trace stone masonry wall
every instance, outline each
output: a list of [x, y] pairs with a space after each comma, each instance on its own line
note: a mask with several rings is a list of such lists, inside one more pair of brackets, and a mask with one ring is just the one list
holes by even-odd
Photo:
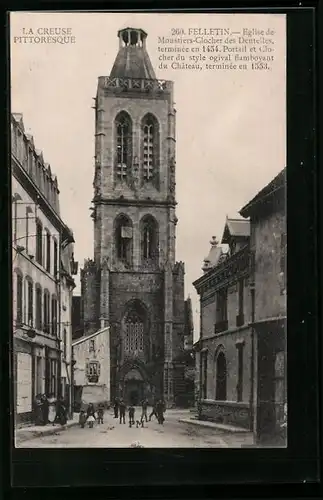
[[255, 268], [255, 288], [256, 292], [255, 303], [255, 317], [256, 321], [287, 314], [286, 313], [286, 295], [281, 292], [281, 283], [279, 277], [281, 271], [280, 267], [281, 249], [281, 234], [286, 231], [286, 222], [284, 214], [278, 212], [258, 222], [252, 229], [256, 243]]

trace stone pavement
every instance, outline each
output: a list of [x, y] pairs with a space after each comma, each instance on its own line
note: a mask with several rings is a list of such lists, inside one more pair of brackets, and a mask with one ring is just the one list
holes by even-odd
[[[127, 419], [125, 424], [120, 424], [118, 419], [114, 419], [112, 411], [106, 411], [103, 425], [95, 424], [93, 429], [86, 428], [82, 429], [75, 425], [65, 431], [57, 427], [54, 435], [43, 435], [27, 440], [16, 440], [16, 446], [26, 448], [64, 448], [75, 447], [79, 448], [88, 447], [120, 448], [137, 447], [172, 448], [221, 448], [238, 447], [251, 444], [249, 436], [234, 435], [215, 429], [193, 426], [184, 422], [180, 422], [181, 419], [188, 419], [190, 415], [189, 410], [181, 410], [171, 409], [166, 411], [164, 425], [159, 425], [155, 419], [145, 424], [144, 428], [134, 426], [130, 428]], [[140, 409], [137, 409], [135, 418], [140, 416]]]

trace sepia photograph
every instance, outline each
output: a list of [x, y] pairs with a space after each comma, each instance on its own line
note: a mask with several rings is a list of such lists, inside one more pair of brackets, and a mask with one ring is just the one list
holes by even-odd
[[10, 85], [12, 252], [12, 419], [16, 448], [279, 448], [287, 447], [287, 329], [286, 112], [286, 14], [97, 12], [10, 12]]

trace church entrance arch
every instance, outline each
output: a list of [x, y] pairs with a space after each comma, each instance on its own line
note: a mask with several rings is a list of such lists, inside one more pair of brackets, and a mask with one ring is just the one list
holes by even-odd
[[144, 397], [144, 379], [142, 375], [137, 368], [132, 368], [126, 375], [124, 379], [124, 398], [127, 405], [131, 404], [136, 406], [140, 405]]

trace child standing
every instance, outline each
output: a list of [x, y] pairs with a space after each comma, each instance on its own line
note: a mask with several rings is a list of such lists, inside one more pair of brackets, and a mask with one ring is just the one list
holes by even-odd
[[87, 410], [87, 420], [89, 423], [89, 428], [93, 428], [93, 427], [95, 420], [95, 412], [94, 407], [92, 403], [90, 403]]
[[98, 424], [103, 424], [104, 410], [104, 408], [101, 404], [98, 409], [98, 413], [97, 411], [98, 417]]

